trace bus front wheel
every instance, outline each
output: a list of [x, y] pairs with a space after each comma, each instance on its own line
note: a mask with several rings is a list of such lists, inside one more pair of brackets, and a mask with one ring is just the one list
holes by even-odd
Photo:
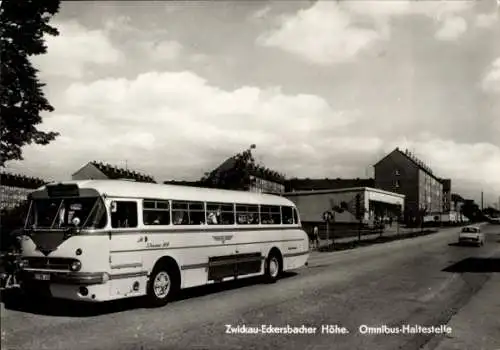
[[265, 278], [268, 283], [273, 283], [277, 281], [282, 270], [282, 261], [280, 256], [279, 253], [275, 252], [276, 251], [271, 251], [266, 261], [265, 274]]
[[147, 293], [148, 304], [154, 307], [158, 307], [166, 305], [172, 298], [178, 290], [178, 282], [174, 268], [166, 264], [161, 264], [155, 268], [151, 274], [148, 282]]

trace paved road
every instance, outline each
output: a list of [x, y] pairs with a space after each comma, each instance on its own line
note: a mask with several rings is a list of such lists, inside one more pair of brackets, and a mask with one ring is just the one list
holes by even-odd
[[[457, 272], [475, 269], [480, 272], [455, 273], [442, 271], [467, 258], [500, 258], [500, 226], [486, 226], [487, 244], [482, 248], [448, 245], [456, 240], [456, 229], [447, 229], [433, 235], [348, 251], [329, 253], [313, 253], [309, 266], [273, 285], [244, 283], [199, 288], [189, 291], [184, 298], [159, 309], [134, 308], [131, 302], [111, 304], [97, 316], [87, 307], [82, 309], [66, 304], [46, 305], [38, 310], [26, 311], [2, 310], [2, 327], [3, 349], [207, 349], [418, 349], [425, 345], [430, 350], [439, 344], [439, 338], [422, 335], [361, 335], [358, 330], [360, 325], [366, 325], [395, 327], [405, 323], [426, 326], [446, 324], [455, 313], [459, 312], [493, 275], [487, 271], [487, 262], [474, 262], [456, 267]], [[305, 325], [319, 328], [315, 335], [226, 334], [226, 325], [260, 326], [260, 324], [298, 327]], [[336, 325], [347, 328], [351, 333], [345, 335], [321, 334], [321, 325]], [[47, 315], [47, 310], [52, 310], [53, 315]], [[480, 337], [480, 328], [475, 334]]]

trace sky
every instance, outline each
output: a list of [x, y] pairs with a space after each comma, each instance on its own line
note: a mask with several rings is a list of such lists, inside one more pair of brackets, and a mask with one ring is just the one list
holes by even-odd
[[62, 2], [60, 11], [51, 22], [60, 32], [59, 37], [47, 37], [48, 54], [31, 58], [46, 86], [44, 92], [56, 111], [45, 114], [40, 129], [60, 132], [60, 136], [48, 146], [31, 145], [24, 148], [24, 161], [8, 162], [8, 170], [52, 180], [66, 180], [88, 161], [97, 160], [149, 174], [159, 181], [174, 179], [196, 180], [231, 156], [254, 143], [256, 161], [289, 177], [344, 178], [373, 176], [373, 164], [396, 147], [408, 149], [429, 165], [438, 176], [452, 179], [452, 191], [477, 200], [484, 189], [486, 203], [497, 202], [500, 194], [500, 6], [497, 0], [461, 1], [352, 0], [344, 1], [281, 1], [255, 1]]

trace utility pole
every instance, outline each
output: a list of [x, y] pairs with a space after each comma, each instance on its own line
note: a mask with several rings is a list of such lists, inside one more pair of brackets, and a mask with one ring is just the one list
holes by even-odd
[[485, 210], [484, 209], [484, 194], [482, 190], [481, 192], [481, 211]]

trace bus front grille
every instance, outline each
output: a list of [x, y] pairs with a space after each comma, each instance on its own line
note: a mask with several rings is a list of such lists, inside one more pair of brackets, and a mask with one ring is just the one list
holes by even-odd
[[70, 269], [71, 263], [75, 261], [75, 259], [65, 258], [50, 258], [33, 257], [29, 258], [24, 259], [25, 262], [24, 267], [27, 268], [41, 269], [58, 270], [65, 270], [69, 271]]

